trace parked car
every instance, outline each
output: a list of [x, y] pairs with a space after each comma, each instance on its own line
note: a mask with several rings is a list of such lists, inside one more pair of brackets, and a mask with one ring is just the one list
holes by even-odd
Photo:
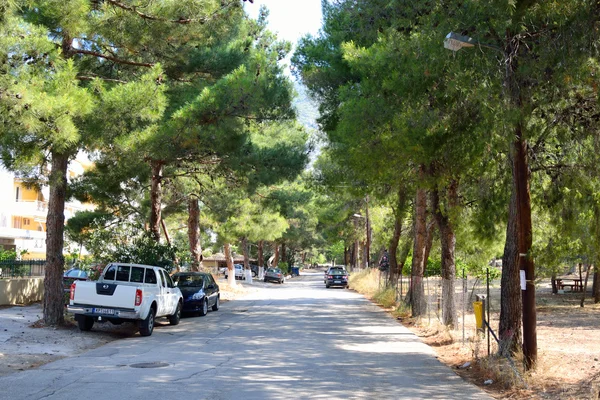
[[342, 268], [333, 267], [328, 270], [325, 279], [325, 284], [327, 289], [333, 286], [341, 286], [345, 288], [348, 287], [348, 274], [346, 270]]
[[264, 278], [264, 282], [268, 282], [270, 281], [277, 282], [281, 284], [285, 283], [285, 278], [280, 268], [269, 268], [265, 273]]
[[210, 273], [200, 272], [181, 272], [173, 275], [172, 278], [176, 286], [181, 290], [183, 297], [183, 305], [182, 312], [197, 314], [203, 316], [207, 314], [210, 306], [214, 312], [218, 310], [220, 305], [220, 294], [219, 287]]
[[63, 277], [63, 288], [64, 292], [69, 293], [71, 284], [76, 281], [85, 281], [89, 279], [88, 273], [82, 269], [76, 268], [72, 268], [64, 272]]
[[137, 264], [119, 263], [110, 263], [105, 268], [98, 281], [76, 281], [71, 285], [70, 294], [70, 300], [67, 310], [74, 315], [81, 331], [90, 331], [96, 321], [109, 321], [114, 324], [120, 324], [125, 321], [133, 321], [138, 323], [140, 334], [144, 336], [150, 336], [153, 331], [156, 317], [167, 317], [172, 325], [177, 325], [180, 321], [183, 299], [180, 289], [176, 287], [167, 272], [161, 267]]
[[[243, 265], [239, 264], [234, 264], [235, 275], [235, 279], [245, 279], [244, 268], [243, 270]], [[227, 269], [226, 268], [224, 273], [226, 280], [228, 277], [229, 270]]]
[[259, 269], [258, 265], [250, 264], [250, 268], [252, 272], [252, 276], [253, 278], [257, 276], [258, 276], [259, 270]]

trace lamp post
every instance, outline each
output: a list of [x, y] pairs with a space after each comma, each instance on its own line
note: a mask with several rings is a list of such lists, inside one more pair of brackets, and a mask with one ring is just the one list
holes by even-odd
[[[509, 222], [509, 234], [515, 234], [517, 263], [519, 267], [521, 287], [523, 338], [523, 350], [525, 365], [527, 369], [533, 368], [537, 359], [537, 345], [535, 295], [535, 287], [534, 283], [535, 275], [533, 259], [531, 255], [532, 239], [531, 205], [528, 162], [527, 155], [527, 143], [523, 133], [523, 124], [520, 119], [514, 127], [514, 139], [511, 151], [512, 158], [513, 186], [515, 215], [508, 213], [513, 220]], [[496, 46], [482, 43], [470, 37], [450, 32], [444, 40], [444, 47], [455, 52], [465, 47], [479, 46], [496, 50], [503, 54], [505, 67], [504, 82], [505, 95], [510, 104], [517, 109], [522, 108], [522, 99], [520, 89], [515, 73], [517, 66], [519, 45], [513, 40], [507, 40], [507, 45], [504, 50]]]

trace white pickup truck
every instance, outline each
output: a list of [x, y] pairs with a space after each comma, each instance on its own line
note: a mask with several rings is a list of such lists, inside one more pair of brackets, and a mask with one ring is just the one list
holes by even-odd
[[68, 312], [73, 313], [80, 329], [84, 331], [91, 330], [95, 321], [109, 321], [114, 324], [119, 324], [125, 321], [138, 321], [141, 336], [149, 336], [153, 333], [155, 318], [168, 317], [171, 325], [177, 325], [180, 321], [183, 299], [180, 289], [175, 286], [171, 278], [163, 268], [139, 264], [117, 263], [110, 263], [105, 268], [98, 281], [75, 281], [70, 288], [70, 302], [68, 306]]

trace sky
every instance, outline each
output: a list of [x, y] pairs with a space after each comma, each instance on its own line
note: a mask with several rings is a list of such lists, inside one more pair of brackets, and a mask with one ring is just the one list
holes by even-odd
[[278, 33], [278, 37], [290, 41], [295, 44], [298, 39], [308, 33], [316, 34], [320, 28], [322, 20], [321, 7], [321, 0], [254, 0], [254, 3], [245, 2], [245, 9], [252, 18], [256, 18], [261, 5], [265, 5], [270, 11], [268, 20], [269, 26], [269, 30]]

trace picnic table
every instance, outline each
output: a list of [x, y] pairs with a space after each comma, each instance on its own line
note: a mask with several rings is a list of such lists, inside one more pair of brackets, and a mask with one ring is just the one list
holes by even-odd
[[574, 278], [557, 278], [556, 281], [557, 288], [564, 291], [565, 287], [569, 287], [571, 291], [573, 291], [582, 292], [583, 290], [582, 279]]

